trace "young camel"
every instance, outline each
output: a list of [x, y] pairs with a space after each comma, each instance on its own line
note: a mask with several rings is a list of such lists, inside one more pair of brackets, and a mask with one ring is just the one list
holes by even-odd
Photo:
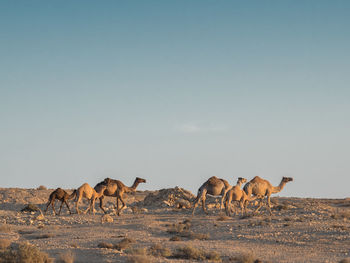
[[240, 204], [242, 216], [247, 213], [246, 209], [248, 201], [248, 197], [246, 193], [241, 189], [242, 184], [248, 181], [244, 178], [239, 177], [237, 181], [237, 184], [228, 191], [225, 197], [225, 206], [226, 214], [231, 217], [231, 203], [232, 201], [236, 201]]
[[228, 190], [232, 187], [226, 180], [218, 178], [214, 176], [212, 177], [211, 177], [199, 188], [196, 199], [194, 201], [194, 207], [192, 213], [193, 216], [195, 211], [195, 210], [201, 199], [202, 201], [202, 206], [205, 213], [208, 214], [205, 204], [206, 196], [207, 194], [215, 196], [221, 196], [221, 202], [220, 209], [224, 208], [223, 207], [223, 201]]
[[[136, 177], [135, 181], [131, 187], [125, 186], [121, 181], [108, 178], [107, 178], [102, 182], [98, 184], [103, 184], [108, 185], [107, 189], [104, 191], [104, 195], [103, 195], [98, 199], [100, 199], [100, 203], [99, 205], [102, 210], [106, 213], [106, 211], [103, 206], [103, 202], [104, 196], [117, 197], [116, 198], [116, 205], [117, 213], [118, 217], [120, 215], [120, 211], [126, 206], [124, 201], [123, 198], [124, 193], [126, 193], [135, 192], [137, 187], [140, 183], [146, 183], [146, 180], [138, 177]], [[120, 200], [122, 204], [122, 208], [119, 208], [119, 200]]]
[[[71, 195], [70, 195], [64, 190], [60, 188], [58, 188], [52, 192], [49, 197], [49, 198], [46, 206], [45, 215], [48, 210], [49, 206], [51, 205], [53, 210], [55, 214], [56, 215], [60, 215], [61, 210], [63, 205], [63, 203], [65, 203], [67, 207], [70, 214], [71, 214], [71, 211], [67, 202], [67, 200], [73, 199], [76, 194], [76, 190], [75, 189]], [[54, 205], [56, 199], [61, 201], [61, 202], [60, 208], [58, 214], [56, 212]]]
[[[272, 184], [268, 181], [256, 176], [244, 186], [244, 191], [246, 192], [249, 201], [260, 199], [260, 203], [258, 207], [254, 212], [255, 213], [262, 207], [265, 196], [267, 197], [267, 207], [269, 211], [270, 215], [272, 215], [270, 198], [271, 194], [277, 193], [281, 191], [288, 182], [293, 181], [293, 178], [289, 177], [283, 177], [279, 185], [275, 187], [271, 185]], [[253, 195], [255, 197], [250, 197]]]
[[92, 210], [93, 214], [95, 214], [95, 200], [102, 197], [104, 193], [108, 186], [108, 184], [100, 183], [95, 186], [95, 188], [92, 188], [88, 183], [84, 183], [83, 185], [79, 187], [76, 191], [76, 209], [78, 214], [82, 213], [81, 212], [79, 209], [79, 204], [81, 201], [83, 197], [89, 200], [90, 202], [89, 206], [83, 213], [85, 214], [88, 210], [90, 214]]

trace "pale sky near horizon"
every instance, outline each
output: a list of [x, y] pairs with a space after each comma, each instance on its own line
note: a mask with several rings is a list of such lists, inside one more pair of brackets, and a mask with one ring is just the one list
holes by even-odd
[[340, 198], [349, 197], [350, 173], [350, 87], [350, 1], [345, 1], [164, 1], [0, 1], [0, 187], [15, 187], [34, 188], [39, 186], [75, 188], [86, 182], [93, 186], [106, 177], [122, 180], [126, 185], [131, 185], [136, 176], [147, 179], [147, 184], [140, 185], [139, 190], [151, 190], [179, 186], [196, 193], [199, 186], [210, 176], [225, 178], [233, 185], [239, 176], [250, 179], [258, 175], [277, 185], [283, 176], [290, 176], [294, 178], [279, 195], [283, 196]]

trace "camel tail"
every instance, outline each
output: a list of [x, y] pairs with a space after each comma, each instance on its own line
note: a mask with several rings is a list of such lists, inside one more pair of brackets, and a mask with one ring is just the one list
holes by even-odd
[[68, 199], [73, 199], [75, 196], [75, 201], [77, 201], [77, 190], [75, 189], [69, 197]]

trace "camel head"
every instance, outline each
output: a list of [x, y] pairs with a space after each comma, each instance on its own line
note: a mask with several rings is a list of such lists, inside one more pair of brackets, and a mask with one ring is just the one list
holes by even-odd
[[247, 179], [240, 177], [239, 177], [237, 181], [237, 185], [238, 183], [242, 183], [242, 184], [248, 181], [247, 180]]
[[282, 178], [282, 182], [288, 183], [287, 182], [293, 181], [293, 178], [289, 177], [284, 177]]
[[146, 183], [146, 180], [138, 177], [137, 176], [135, 182], [142, 183]]

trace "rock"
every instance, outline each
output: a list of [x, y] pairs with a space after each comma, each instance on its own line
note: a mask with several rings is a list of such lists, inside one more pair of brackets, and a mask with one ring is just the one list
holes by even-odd
[[110, 215], [106, 214], [102, 216], [101, 219], [101, 223], [112, 223], [113, 221], [113, 219]]
[[43, 214], [39, 214], [41, 215], [38, 215], [35, 219], [39, 221], [46, 219], [45, 218]]

